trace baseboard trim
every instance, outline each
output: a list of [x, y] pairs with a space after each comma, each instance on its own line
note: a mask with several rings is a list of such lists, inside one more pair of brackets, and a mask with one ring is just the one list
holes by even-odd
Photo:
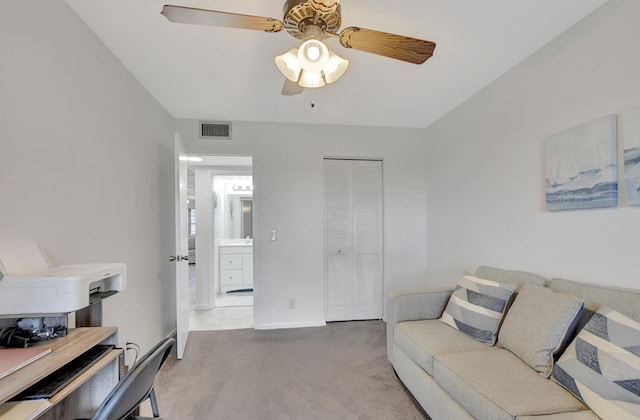
[[194, 310], [197, 311], [202, 311], [214, 309], [214, 307], [210, 305], [206, 304], [197, 304], [195, 305], [194, 306]]
[[277, 329], [298, 328], [315, 327], [319, 327], [326, 326], [326, 322], [322, 321], [323, 322], [303, 322], [283, 323], [261, 324], [256, 324], [253, 329], [260, 330]]

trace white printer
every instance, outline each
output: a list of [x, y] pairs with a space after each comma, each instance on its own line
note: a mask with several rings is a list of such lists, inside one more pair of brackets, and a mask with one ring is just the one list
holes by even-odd
[[126, 284], [126, 265], [119, 263], [52, 266], [33, 238], [17, 238], [15, 239], [0, 239], [0, 316], [21, 316], [39, 314], [64, 314], [76, 311], [125, 289]]

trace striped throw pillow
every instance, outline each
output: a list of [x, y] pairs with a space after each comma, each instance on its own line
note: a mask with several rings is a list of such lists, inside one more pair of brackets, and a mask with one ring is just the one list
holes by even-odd
[[557, 362], [553, 370], [552, 378], [581, 400], [603, 419], [640, 419], [640, 323], [633, 320], [608, 307], [602, 307], [592, 317]]
[[517, 287], [516, 283], [502, 283], [478, 278], [471, 275], [464, 275], [459, 281], [440, 319], [443, 322], [485, 344], [494, 345], [497, 338], [497, 333], [508, 302]]

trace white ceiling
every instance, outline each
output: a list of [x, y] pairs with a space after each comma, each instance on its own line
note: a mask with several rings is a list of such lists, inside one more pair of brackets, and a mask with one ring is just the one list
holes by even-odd
[[334, 84], [291, 97], [280, 96], [283, 78], [274, 64], [274, 57], [298, 45], [299, 41], [283, 31], [278, 33], [171, 23], [159, 13], [166, 2], [177, 5], [269, 17], [281, 19], [284, 0], [247, 1], [216, 0], [65, 0], [141, 83], [173, 117], [217, 121], [293, 122], [327, 124], [410, 127], [425, 128], [607, 1], [604, 0], [342, 0], [343, 27], [356, 26], [434, 41], [437, 45], [434, 56], [420, 66], [358, 51], [344, 49], [334, 38], [327, 41], [328, 47], [351, 62], [344, 76]]

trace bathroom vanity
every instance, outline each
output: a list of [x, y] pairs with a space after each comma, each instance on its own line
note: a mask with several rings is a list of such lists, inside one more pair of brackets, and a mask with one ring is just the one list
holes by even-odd
[[220, 293], [226, 293], [232, 291], [238, 291], [242, 290], [253, 289], [253, 246], [251, 240], [237, 239], [239, 240], [225, 239], [221, 239], [218, 247], [219, 255]]

